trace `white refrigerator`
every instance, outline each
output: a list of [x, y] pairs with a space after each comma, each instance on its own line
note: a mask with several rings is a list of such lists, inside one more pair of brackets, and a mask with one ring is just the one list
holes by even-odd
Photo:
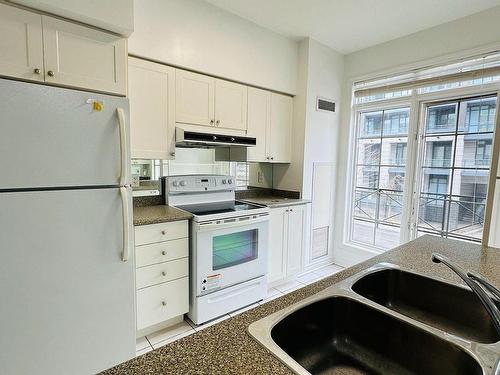
[[129, 145], [128, 100], [124, 98], [73, 90], [0, 79], [0, 374], [93, 374], [133, 357], [135, 353], [135, 310], [133, 242], [131, 196], [129, 181], [130, 162]]

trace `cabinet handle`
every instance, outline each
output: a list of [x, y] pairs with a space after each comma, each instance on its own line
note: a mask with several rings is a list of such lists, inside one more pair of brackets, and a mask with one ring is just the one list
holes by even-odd
[[41, 72], [42, 71], [38, 68], [35, 68], [34, 70], [34, 74], [40, 74]]
[[161, 233], [162, 235], [166, 235], [166, 231], [164, 230], [162, 230]]
[[167, 305], [166, 301], [162, 301], [161, 303], [164, 307], [165, 306]]
[[214, 124], [214, 120], [212, 118], [210, 121], [211, 126], [212, 125]]
[[216, 126], [219, 126], [220, 122], [220, 120], [217, 120], [216, 122]]
[[50, 70], [47, 72], [48, 76], [53, 77], [54, 77], [55, 73], [54, 75], [54, 71]]
[[274, 157], [269, 158], [272, 160], [274, 160]]
[[173, 157], [175, 157], [175, 152], [170, 152], [170, 155]]
[[291, 212], [293, 212], [293, 209], [288, 210]]
[[166, 272], [164, 271], [162, 271], [161, 274], [162, 276], [166, 276]]
[[166, 251], [162, 251], [161, 253], [164, 257], [166, 255]]

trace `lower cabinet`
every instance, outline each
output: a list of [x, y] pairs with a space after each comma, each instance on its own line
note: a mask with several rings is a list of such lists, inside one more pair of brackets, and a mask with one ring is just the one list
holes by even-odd
[[189, 252], [188, 245], [188, 221], [179, 221], [175, 222], [140, 226], [135, 228], [136, 248], [136, 283], [137, 317], [137, 330], [140, 335], [146, 334], [169, 325], [172, 320], [182, 317], [189, 309], [189, 265], [188, 256]]
[[271, 208], [270, 213], [270, 218], [268, 260], [268, 282], [271, 283], [287, 278], [301, 271], [303, 264], [304, 234], [305, 226], [305, 217], [306, 207], [304, 204], [292, 206], [275, 208]]

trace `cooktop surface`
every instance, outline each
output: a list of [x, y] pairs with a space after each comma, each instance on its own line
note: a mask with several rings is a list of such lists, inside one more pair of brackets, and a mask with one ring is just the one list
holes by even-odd
[[223, 201], [225, 202], [220, 202], [204, 203], [175, 206], [178, 208], [191, 213], [194, 215], [199, 216], [218, 214], [225, 213], [232, 213], [237, 212], [254, 210], [263, 208], [264, 207], [252, 204], [238, 201]]

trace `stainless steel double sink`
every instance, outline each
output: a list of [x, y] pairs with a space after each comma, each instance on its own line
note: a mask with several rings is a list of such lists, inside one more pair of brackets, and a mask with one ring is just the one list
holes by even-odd
[[249, 328], [249, 333], [279, 359], [297, 374], [413, 374], [432, 375], [463, 374], [500, 375], [500, 338], [490, 317], [477, 297], [468, 289], [448, 282], [427, 277], [391, 264], [381, 263], [348, 278], [300, 302], [253, 323]]

